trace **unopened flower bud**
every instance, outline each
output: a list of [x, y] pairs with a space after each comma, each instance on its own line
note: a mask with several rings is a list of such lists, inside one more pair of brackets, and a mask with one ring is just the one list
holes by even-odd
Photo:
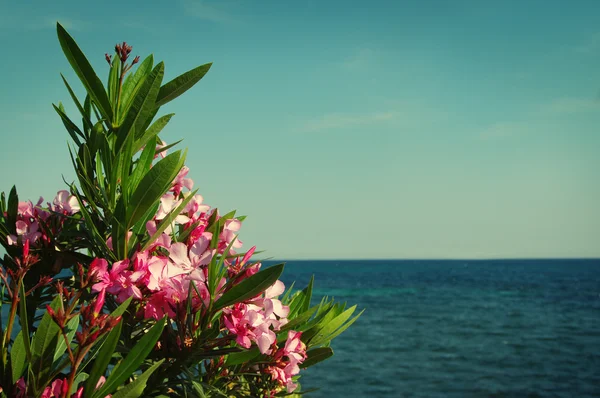
[[105, 300], [106, 289], [102, 289], [98, 296], [97, 296], [93, 311], [94, 316], [97, 317], [102, 311], [102, 310]]
[[89, 344], [90, 344], [96, 341], [99, 336], [101, 331], [99, 330], [98, 330], [93, 333], [93, 334], [88, 337], [87, 342]]
[[28, 259], [29, 255], [30, 244], [28, 239], [26, 239], [24, 243], [23, 250], [23, 261], [24, 263], [27, 262], [27, 257]]
[[82, 333], [78, 331], [75, 333], [75, 337], [79, 345], [83, 345], [84, 341], [84, 337]]
[[52, 307], [49, 305], [47, 305], [46, 308], [49, 315], [53, 318], [57, 315], [56, 314]]

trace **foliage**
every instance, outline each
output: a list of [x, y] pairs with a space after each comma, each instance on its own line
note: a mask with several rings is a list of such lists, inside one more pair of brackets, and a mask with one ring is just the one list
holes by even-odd
[[178, 97], [202, 79], [212, 64], [201, 65], [164, 84], [164, 63], [155, 64], [152, 56], [130, 60], [131, 47], [124, 43], [116, 45], [114, 56], [106, 55], [110, 73], [105, 87], [72, 37], [58, 23], [57, 30], [60, 46], [87, 93], [81, 102], [65, 78], [63, 82], [80, 115], [80, 125], [69, 117], [62, 104], [53, 105], [72, 140], [69, 150], [78, 181], [59, 192], [51, 203], [20, 201], [15, 187], [0, 199], [0, 243], [7, 252], [0, 261], [0, 292], [5, 315], [0, 326], [0, 394], [4, 397], [154, 397], [177, 396], [200, 397], [253, 397], [290, 395], [299, 392], [299, 371], [332, 356], [330, 342], [358, 319], [354, 308], [325, 297], [317, 306], [311, 303], [313, 281], [302, 291], [286, 291], [280, 279], [284, 264], [261, 269], [261, 263], [252, 260], [255, 248], [242, 253], [238, 234], [243, 218], [231, 212], [224, 215], [204, 204], [187, 175], [186, 151], [167, 152], [176, 144], [168, 145], [158, 137], [173, 115], [156, 117], [161, 106]]

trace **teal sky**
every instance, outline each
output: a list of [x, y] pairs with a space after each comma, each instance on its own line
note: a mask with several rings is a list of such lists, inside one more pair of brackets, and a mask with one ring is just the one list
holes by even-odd
[[108, 72], [103, 53], [112, 51], [116, 42], [127, 41], [142, 58], [151, 52], [166, 63], [166, 81], [197, 65], [213, 61], [211, 72], [193, 89], [162, 110], [177, 113], [161, 136], [169, 143], [184, 138], [191, 175], [208, 205], [249, 215], [240, 235], [246, 249], [254, 244], [274, 258], [443, 258], [554, 257], [600, 257], [600, 3], [596, 1], [316, 1], [147, 1], [61, 2], [0, 0], [0, 74], [3, 78], [0, 87], [0, 192], [16, 184], [23, 199], [52, 198], [64, 185], [61, 179], [74, 180], [67, 149], [68, 136], [50, 104], [62, 101], [74, 117], [74, 108], [58, 74], [62, 71], [81, 97], [83, 92], [60, 49], [54, 28], [57, 20], [66, 27], [105, 80]]

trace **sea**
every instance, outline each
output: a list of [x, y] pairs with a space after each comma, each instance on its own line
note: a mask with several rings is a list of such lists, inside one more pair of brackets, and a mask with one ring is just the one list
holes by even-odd
[[494, 260], [490, 261], [422, 260], [288, 261], [281, 279], [288, 286], [296, 280], [296, 287], [303, 287], [315, 276], [314, 302], [318, 303], [321, 296], [328, 296], [366, 310], [356, 323], [332, 342], [334, 357], [302, 372], [300, 380], [302, 391], [316, 389], [305, 397], [496, 397], [600, 397], [600, 259], [561, 260]]

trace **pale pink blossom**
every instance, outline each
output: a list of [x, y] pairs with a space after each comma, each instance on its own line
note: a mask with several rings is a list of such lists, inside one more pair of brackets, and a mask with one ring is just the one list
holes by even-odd
[[53, 201], [53, 206], [50, 207], [53, 211], [69, 215], [71, 215], [81, 210], [80, 209], [79, 202], [75, 196], [70, 194], [70, 192], [66, 190], [62, 190], [57, 192], [57, 194]]
[[173, 187], [172, 185], [171, 191], [177, 196], [185, 186], [190, 191], [193, 187], [194, 183], [192, 179], [186, 177], [190, 169], [186, 166], [183, 166], [173, 182]]
[[122, 302], [132, 296], [137, 299], [142, 299], [142, 294], [136, 283], [142, 275], [140, 272], [135, 273], [128, 270], [130, 263], [128, 259], [119, 261], [114, 263], [108, 272], [106, 261], [102, 259], [94, 265], [94, 261], [90, 267], [90, 270], [95, 276], [96, 283], [92, 286], [92, 290], [98, 292], [104, 289], [109, 293], [117, 296], [117, 301]]

